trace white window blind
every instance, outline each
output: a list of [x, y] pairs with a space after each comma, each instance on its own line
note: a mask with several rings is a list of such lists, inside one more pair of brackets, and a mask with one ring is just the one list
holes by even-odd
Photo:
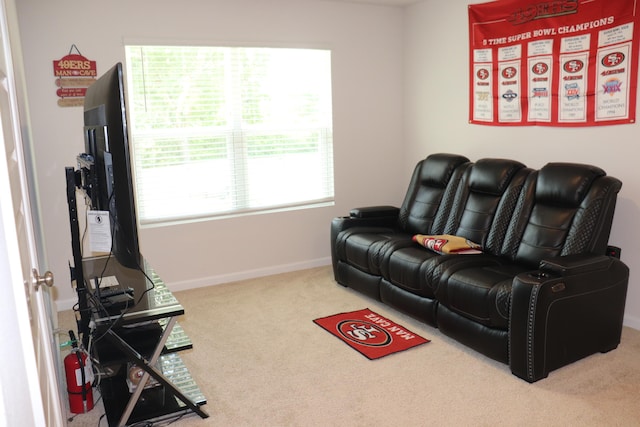
[[131, 46], [126, 46], [129, 126], [133, 148], [137, 193], [138, 214], [141, 224], [317, 204], [333, 200], [332, 110], [331, 105], [331, 59], [329, 50], [309, 49], [179, 46]]

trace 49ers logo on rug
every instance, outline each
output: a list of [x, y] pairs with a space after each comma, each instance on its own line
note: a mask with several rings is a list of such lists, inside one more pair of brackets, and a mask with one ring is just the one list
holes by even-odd
[[337, 328], [338, 332], [345, 338], [363, 345], [376, 347], [389, 345], [392, 341], [392, 337], [388, 332], [372, 323], [362, 321], [350, 320], [345, 320], [338, 323]]
[[375, 359], [429, 342], [429, 340], [421, 337], [405, 328], [367, 309], [338, 314], [313, 320], [314, 322], [368, 358]]

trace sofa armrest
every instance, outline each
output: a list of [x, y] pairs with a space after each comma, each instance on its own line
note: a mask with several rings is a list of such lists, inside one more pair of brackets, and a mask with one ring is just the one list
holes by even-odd
[[562, 276], [568, 276], [586, 273], [607, 268], [610, 263], [610, 258], [604, 255], [578, 254], [579, 255], [562, 256], [544, 259], [540, 263], [539, 270], [545, 273], [550, 273]]
[[343, 231], [353, 227], [369, 227], [379, 229], [394, 229], [398, 223], [399, 208], [391, 206], [372, 206], [352, 209], [349, 216], [337, 217], [332, 219], [330, 231], [330, 243], [332, 263], [335, 276], [337, 269], [337, 264], [336, 243], [339, 234]]
[[549, 372], [597, 352], [605, 352], [616, 348], [620, 341], [629, 273], [628, 267], [620, 260], [606, 256], [592, 255], [582, 255], [556, 258], [542, 262], [539, 270], [521, 274], [514, 279], [512, 286], [509, 331], [509, 363], [513, 374], [529, 382], [534, 382], [548, 376]]
[[393, 218], [394, 220], [398, 218], [399, 211], [399, 207], [389, 206], [373, 206], [369, 207], [365, 207], [355, 208], [350, 211], [350, 218]]
[[373, 206], [356, 208], [351, 210], [349, 216], [336, 217], [332, 219], [331, 228], [331, 243], [333, 244], [338, 233], [352, 227], [379, 227], [394, 228], [398, 225], [399, 208], [391, 206]]

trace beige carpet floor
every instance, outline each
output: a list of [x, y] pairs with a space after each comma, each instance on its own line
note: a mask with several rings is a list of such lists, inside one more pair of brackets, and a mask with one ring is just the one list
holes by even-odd
[[[493, 361], [461, 345], [432, 328], [334, 282], [330, 266], [179, 292], [175, 294], [186, 310], [179, 322], [193, 341], [194, 348], [180, 354], [209, 402], [203, 408], [211, 415], [207, 420], [191, 415], [174, 422], [178, 426], [640, 426], [640, 331], [624, 327], [621, 346], [606, 354], [597, 354], [551, 373], [546, 379], [530, 384], [512, 375], [508, 366]], [[312, 322], [316, 318], [363, 308], [368, 308], [433, 341], [412, 349], [376, 360], [370, 361]], [[69, 426], [107, 426], [102, 405], [99, 401], [91, 412], [73, 417]], [[71, 311], [59, 313], [61, 329], [73, 327], [73, 315]]]

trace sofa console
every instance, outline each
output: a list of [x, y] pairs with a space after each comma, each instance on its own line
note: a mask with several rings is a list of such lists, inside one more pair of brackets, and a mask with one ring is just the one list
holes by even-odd
[[529, 382], [534, 382], [548, 376], [549, 372], [592, 354], [614, 350], [620, 341], [629, 274], [628, 268], [620, 259], [620, 250], [608, 244], [617, 197], [622, 183], [596, 166], [573, 163], [549, 163], [536, 171], [515, 160], [488, 158], [472, 162], [465, 156], [441, 153], [430, 155], [416, 165], [402, 206], [376, 206], [352, 209], [349, 216], [334, 218], [331, 225], [331, 251], [334, 275], [336, 281], [440, 329], [443, 333], [489, 357], [509, 365], [513, 374]]

